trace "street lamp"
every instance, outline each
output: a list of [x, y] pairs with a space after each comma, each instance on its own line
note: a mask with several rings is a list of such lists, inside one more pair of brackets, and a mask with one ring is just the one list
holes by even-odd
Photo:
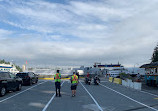
[[140, 64], [136, 63], [135, 65], [134, 63], [133, 74], [135, 73], [135, 66]]

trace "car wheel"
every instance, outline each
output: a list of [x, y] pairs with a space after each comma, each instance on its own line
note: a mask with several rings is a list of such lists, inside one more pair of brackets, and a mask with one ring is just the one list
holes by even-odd
[[6, 93], [6, 88], [4, 87], [3, 86], [0, 90], [0, 96], [4, 96]]
[[22, 84], [20, 82], [17, 87], [17, 91], [20, 91], [22, 88]]

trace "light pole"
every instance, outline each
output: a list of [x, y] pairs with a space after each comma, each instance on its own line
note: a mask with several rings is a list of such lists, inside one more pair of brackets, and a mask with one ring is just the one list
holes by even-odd
[[135, 65], [134, 63], [133, 74], [135, 73], [135, 66], [140, 64], [136, 63]]

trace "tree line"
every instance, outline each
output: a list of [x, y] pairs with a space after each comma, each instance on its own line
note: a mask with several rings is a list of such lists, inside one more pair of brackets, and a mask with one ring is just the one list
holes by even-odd
[[158, 62], [158, 43], [154, 49], [153, 54], [151, 60], [151, 62]]
[[10, 62], [6, 62], [3, 58], [3, 60], [0, 60], [0, 64], [10, 64]]

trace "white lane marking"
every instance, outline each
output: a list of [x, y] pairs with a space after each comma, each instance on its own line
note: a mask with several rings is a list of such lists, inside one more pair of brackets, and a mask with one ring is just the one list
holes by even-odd
[[82, 82], [84, 82], [84, 80], [79, 80]]
[[133, 101], [146, 107], [153, 110], [158, 111], [158, 110], [145, 104], [131, 98], [113, 89], [106, 86], [102, 84], [99, 84], [102, 86], [115, 92]]
[[148, 94], [154, 96], [158, 97], [158, 95], [153, 94], [145, 91], [140, 91], [140, 92]]
[[[55, 93], [46, 105], [42, 111], [46, 111], [46, 110], [54, 98], [56, 94], [57, 93]], [[63, 85], [65, 81], [60, 85], [62, 86]]]
[[[137, 90], [140, 92], [148, 94], [153, 96], [158, 97], [158, 95], [145, 91], [141, 91]], [[107, 82], [109, 81], [104, 81]]]
[[0, 100], [0, 103], [12, 98], [16, 96], [29, 90], [33, 88], [46, 82], [48, 81], [43, 81], [45, 82], [42, 82], [38, 84], [27, 89], [18, 93], [14, 95], [9, 97], [2, 100]]
[[93, 100], [99, 109], [100, 111], [104, 111], [103, 110], [98, 103], [90, 93], [79, 80], [80, 83], [89, 95]]
[[99, 81], [102, 82], [110, 82], [108, 81]]

